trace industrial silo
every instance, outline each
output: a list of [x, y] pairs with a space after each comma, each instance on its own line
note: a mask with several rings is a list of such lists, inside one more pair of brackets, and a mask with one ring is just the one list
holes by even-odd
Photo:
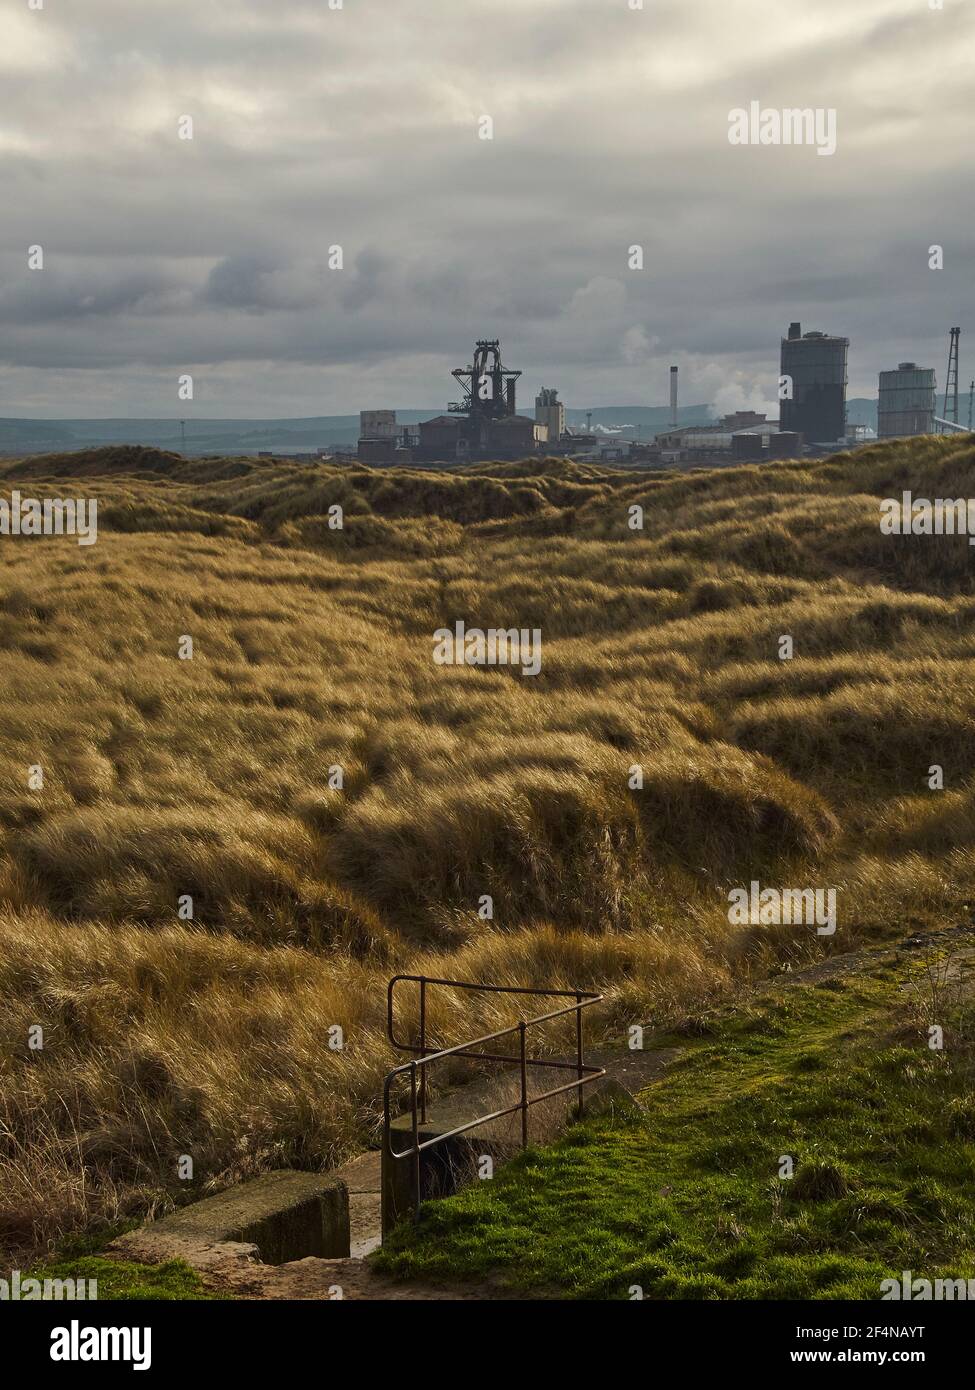
[[936, 406], [936, 382], [934, 369], [919, 368], [914, 362], [903, 362], [894, 370], [883, 371], [879, 375], [878, 438], [892, 438], [934, 433], [934, 421]]
[[791, 381], [791, 397], [780, 401], [780, 422], [782, 431], [800, 433], [807, 444], [833, 444], [846, 435], [846, 397], [849, 339], [818, 332], [801, 333], [801, 324], [795, 322], [790, 325], [788, 337], [781, 340], [781, 375]]

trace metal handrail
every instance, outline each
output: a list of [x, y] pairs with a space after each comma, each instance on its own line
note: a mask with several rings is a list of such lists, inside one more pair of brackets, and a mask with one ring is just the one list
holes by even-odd
[[[602, 1000], [603, 995], [589, 991], [506, 986], [434, 978], [420, 975], [394, 975], [387, 989], [387, 1035], [394, 1049], [421, 1054], [390, 1071], [385, 1078], [383, 1096], [384, 1117], [383, 1156], [395, 1160], [413, 1158], [413, 1217], [417, 1217], [420, 1201], [420, 1153], [472, 1129], [520, 1111], [523, 1149], [528, 1146], [528, 1111], [531, 1106], [577, 1088], [580, 1116], [584, 1109], [584, 1086], [606, 1074], [604, 1068], [585, 1065], [583, 1053], [582, 1010]], [[483, 1115], [420, 1143], [419, 1125], [426, 1122], [427, 1066], [448, 1057], [466, 1057], [471, 1060], [520, 1065], [521, 1098], [512, 1105]], [[439, 986], [471, 991], [572, 999], [571, 1004], [449, 1048], [428, 1050], [426, 1039], [426, 987]], [[527, 1029], [574, 1013], [576, 1018], [576, 1061], [527, 1057]], [[394, 1027], [395, 986], [401, 982], [419, 983], [419, 1043], [414, 1044], [397, 1039]], [[391, 1141], [390, 1091], [396, 1077], [410, 1075], [411, 1147], [394, 1151]], [[576, 1079], [535, 1096], [528, 1096], [527, 1071], [529, 1065], [574, 1070]], [[519, 1051], [518, 1055], [472, 1052], [475, 1048], [518, 1033]]]

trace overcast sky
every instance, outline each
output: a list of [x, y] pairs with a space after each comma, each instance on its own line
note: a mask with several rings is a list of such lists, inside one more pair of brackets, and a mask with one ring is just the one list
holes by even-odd
[[[349, 0], [333, 11], [328, 0], [132, 0], [0, 0], [0, 416], [296, 416], [413, 406], [441, 408], [458, 394], [449, 369], [468, 362], [475, 337], [501, 337], [507, 366], [523, 368], [522, 406], [542, 384], [556, 386], [569, 406], [664, 403], [670, 362], [681, 364], [682, 401], [773, 408], [779, 341], [789, 322], [850, 337], [850, 395], [876, 395], [876, 372], [907, 358], [935, 367], [943, 385], [949, 326], [961, 324], [963, 390], [975, 372], [975, 156], [975, 0], [790, 0], [602, 0]], [[812, 146], [731, 146], [728, 113], [755, 100], [764, 108], [836, 108], [837, 151], [824, 158]], [[180, 373], [196, 381], [192, 407], [176, 400]], [[628, 247], [643, 245], [645, 269], [628, 269]], [[945, 269], [928, 269], [930, 245], [944, 246]], [[28, 270], [28, 247], [43, 246], [44, 270]], [[329, 246], [342, 245], [345, 269], [328, 269]], [[478, 138], [481, 117], [493, 118], [494, 140]], [[179, 139], [179, 120], [191, 115], [194, 139]]]

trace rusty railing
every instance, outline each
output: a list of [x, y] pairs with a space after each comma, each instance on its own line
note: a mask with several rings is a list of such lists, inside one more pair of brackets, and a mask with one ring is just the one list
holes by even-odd
[[[587, 991], [504, 986], [399, 974], [389, 981], [387, 997], [387, 1035], [394, 1048], [419, 1055], [394, 1069], [385, 1078], [384, 1091], [383, 1161], [413, 1160], [412, 1208], [415, 1221], [421, 1198], [421, 1154], [472, 1129], [520, 1111], [522, 1147], [528, 1146], [528, 1111], [531, 1106], [577, 1088], [580, 1116], [584, 1108], [584, 1086], [606, 1074], [604, 1068], [586, 1065], [583, 1052], [582, 1010], [600, 1001], [603, 995]], [[427, 1120], [427, 1072], [429, 1065], [450, 1057], [520, 1067], [520, 1097], [514, 1104], [481, 1115], [450, 1130], [420, 1141], [419, 1128]], [[429, 1049], [426, 1034], [427, 990], [437, 986], [475, 992], [571, 999], [565, 1006], [447, 1049]], [[527, 1030], [574, 1013], [576, 1018], [576, 1056], [574, 1060], [528, 1057]], [[419, 987], [419, 1041], [411, 1044], [396, 1037], [394, 1026], [395, 987], [400, 983], [416, 983]], [[410, 1083], [409, 1107], [412, 1141], [408, 1148], [394, 1151], [391, 1140], [391, 1089], [397, 1078], [408, 1075]], [[528, 1068], [532, 1066], [574, 1071], [575, 1079], [531, 1097], [528, 1093]], [[476, 1052], [471, 1050], [516, 1034], [519, 1040], [518, 1053]]]

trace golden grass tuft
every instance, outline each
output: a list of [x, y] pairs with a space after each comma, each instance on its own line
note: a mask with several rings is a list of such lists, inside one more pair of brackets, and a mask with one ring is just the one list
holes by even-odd
[[[40, 1246], [71, 1230], [185, 1200], [175, 1161], [191, 1153], [199, 1192], [273, 1165], [326, 1166], [375, 1135], [382, 1075], [395, 1060], [383, 1036], [385, 979], [397, 968], [511, 983], [599, 987], [607, 996], [592, 1029], [617, 1040], [630, 1022], [678, 1023], [766, 972], [919, 923], [946, 924], [975, 900], [973, 557], [965, 538], [882, 537], [879, 498], [972, 494], [975, 452], [963, 438], [889, 443], [818, 462], [792, 461], [689, 474], [638, 474], [554, 461], [397, 472], [246, 460], [185, 460], [153, 450], [114, 449], [0, 465], [0, 491], [99, 498], [100, 541], [0, 539], [0, 1234], [9, 1245]], [[800, 928], [730, 928], [726, 892], [755, 878], [774, 886], [837, 886], [840, 928], [831, 942]], [[543, 672], [434, 666], [432, 632], [462, 617], [468, 625], [541, 628]], [[432, 1003], [431, 1027], [443, 1043], [514, 1018], [509, 1002], [447, 996]], [[946, 790], [928, 790], [930, 765], [944, 766]], [[343, 1027], [346, 1049], [328, 1048], [329, 1025]], [[794, 637], [795, 660], [778, 660], [781, 636]], [[642, 533], [626, 524], [634, 503], [645, 509]], [[344, 530], [328, 527], [328, 507], [344, 508]], [[193, 661], [177, 657], [183, 635], [194, 638]], [[43, 1050], [27, 1046], [34, 1025], [44, 1028]]]

